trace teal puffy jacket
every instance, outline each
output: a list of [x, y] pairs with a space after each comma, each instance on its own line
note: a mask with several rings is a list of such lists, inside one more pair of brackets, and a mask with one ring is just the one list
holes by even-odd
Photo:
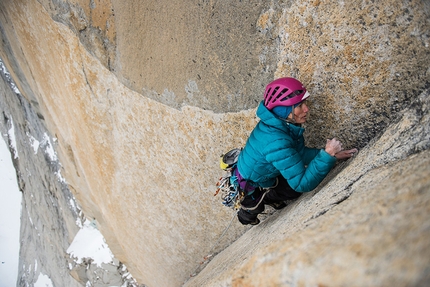
[[276, 177], [282, 175], [293, 189], [298, 192], [308, 192], [314, 189], [325, 177], [334, 165], [337, 159], [329, 154], [324, 150], [316, 149], [305, 147], [303, 134], [304, 128], [289, 123], [277, 117], [266, 108], [262, 101], [257, 110], [257, 115], [261, 120], [256, 126], [249, 137], [245, 146], [239, 156], [237, 166], [239, 172], [243, 178], [262, 187], [271, 187], [276, 181]]

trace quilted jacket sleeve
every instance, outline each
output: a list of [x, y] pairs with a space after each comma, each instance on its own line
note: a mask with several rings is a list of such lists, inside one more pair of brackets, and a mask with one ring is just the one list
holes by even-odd
[[320, 149], [304, 147], [302, 154], [302, 159], [305, 165], [309, 165], [310, 162], [317, 156], [320, 151]]
[[[308, 192], [314, 189], [326, 176], [336, 162], [336, 158], [331, 156], [323, 150], [309, 150], [306, 156], [301, 155], [294, 146], [294, 144], [286, 139], [273, 142], [266, 147], [266, 157], [267, 161], [271, 162], [275, 168], [279, 170], [284, 178], [288, 181], [289, 185], [297, 192]], [[309, 162], [305, 162], [311, 158], [312, 158]]]

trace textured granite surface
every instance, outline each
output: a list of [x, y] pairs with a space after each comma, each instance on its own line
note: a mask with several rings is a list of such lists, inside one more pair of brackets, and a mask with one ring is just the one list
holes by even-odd
[[[214, 198], [215, 184], [219, 176], [218, 157], [230, 148], [242, 146], [256, 122], [255, 109], [261, 98], [265, 84], [273, 78], [292, 75], [299, 78], [309, 88], [311, 113], [305, 136], [310, 146], [323, 147], [326, 138], [339, 137], [346, 147], [367, 148], [372, 139], [379, 136], [429, 85], [429, 30], [429, 4], [425, 1], [386, 1], [382, 4], [365, 1], [271, 1], [265, 4], [258, 1], [186, 1], [179, 4], [150, 1], [143, 4], [138, 1], [19, 1], [5, 0], [0, 3], [0, 55], [23, 95], [56, 142], [62, 176], [87, 217], [96, 220], [111, 249], [120, 261], [125, 263], [138, 281], [149, 286], [179, 286], [186, 280], [219, 237], [233, 215]], [[357, 174], [369, 176], [376, 160], [387, 151], [383, 149], [359, 153], [364, 162], [352, 161], [366, 171], [351, 171], [345, 178]], [[214, 252], [222, 251], [247, 230], [235, 221]], [[405, 145], [411, 144], [391, 129], [382, 145], [400, 137]], [[419, 165], [428, 168], [424, 151]], [[336, 197], [342, 188], [324, 193]], [[253, 228], [270, 236], [272, 231]], [[381, 159], [381, 168], [391, 161]], [[303, 198], [311, 200], [313, 193]], [[318, 214], [325, 208], [313, 210]]]

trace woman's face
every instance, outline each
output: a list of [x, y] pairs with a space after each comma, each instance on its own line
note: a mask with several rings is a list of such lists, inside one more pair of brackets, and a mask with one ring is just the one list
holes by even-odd
[[294, 119], [292, 113], [287, 117], [292, 120], [293, 118], [295, 123], [302, 124], [306, 122], [309, 109], [305, 100], [302, 103], [293, 110], [294, 115]]

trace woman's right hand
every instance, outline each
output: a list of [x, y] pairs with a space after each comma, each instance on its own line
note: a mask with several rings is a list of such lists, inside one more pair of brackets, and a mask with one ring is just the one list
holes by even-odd
[[342, 150], [342, 145], [340, 141], [335, 138], [331, 139], [332, 140], [327, 139], [325, 150], [328, 153], [332, 156], [336, 156], [334, 155]]

